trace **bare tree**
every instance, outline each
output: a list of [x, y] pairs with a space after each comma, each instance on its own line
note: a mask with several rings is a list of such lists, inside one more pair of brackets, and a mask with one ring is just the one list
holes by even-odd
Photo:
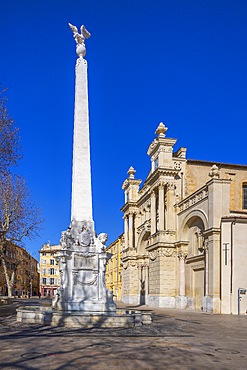
[[0, 91], [0, 173], [4, 173], [8, 171], [11, 165], [16, 165], [21, 157], [20, 151], [21, 147], [20, 146], [20, 142], [19, 129], [15, 125], [14, 121], [9, 115], [7, 111], [6, 104], [6, 98], [4, 94], [7, 89]]
[[14, 266], [12, 266], [12, 270], [8, 271], [6, 253], [6, 249], [10, 243], [21, 245], [25, 237], [31, 239], [37, 235], [43, 221], [41, 218], [41, 210], [31, 201], [30, 192], [23, 177], [9, 173], [0, 175], [0, 256], [2, 263], [8, 289], [8, 294], [11, 296], [13, 288], [15, 274], [17, 267], [20, 262], [19, 260], [14, 261]]
[[31, 239], [37, 235], [42, 222], [41, 217], [41, 212], [31, 200], [30, 196], [30, 192], [23, 178], [11, 172], [13, 166], [16, 166], [21, 158], [21, 152], [19, 130], [15, 125], [14, 121], [9, 115], [6, 108], [6, 103], [5, 90], [0, 91], [0, 260], [1, 260], [8, 290], [8, 295], [12, 294], [16, 270], [21, 261], [17, 259], [9, 263], [8, 249], [15, 244], [22, 245], [24, 237]]

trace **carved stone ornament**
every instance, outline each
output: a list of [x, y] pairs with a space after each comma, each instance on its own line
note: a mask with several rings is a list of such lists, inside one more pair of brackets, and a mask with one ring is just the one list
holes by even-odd
[[108, 235], [105, 233], [100, 233], [95, 241], [95, 243], [97, 247], [97, 249], [101, 251], [105, 251], [106, 248], [105, 243], [106, 243], [108, 239]]
[[86, 286], [95, 285], [95, 282], [97, 286], [97, 281], [98, 273], [93, 273], [93, 277], [90, 280], [86, 281], [81, 281], [78, 277], [78, 273], [77, 271], [73, 271], [74, 280], [74, 284], [77, 284], [82, 286]]
[[208, 254], [208, 250], [209, 244], [208, 239], [206, 239], [205, 238], [203, 247], [206, 254], [207, 252]]
[[174, 191], [176, 188], [176, 187], [175, 183], [171, 182], [167, 182], [167, 186], [166, 184], [167, 188], [167, 191], [172, 190], [170, 191]]
[[136, 261], [130, 261], [129, 263], [131, 267], [133, 267], [137, 266], [137, 265]]
[[79, 33], [77, 27], [69, 23], [69, 27], [70, 27], [73, 33], [75, 41], [76, 41], [76, 51], [78, 56], [82, 58], [85, 56], [86, 52], [85, 43], [85, 39], [89, 38], [91, 35], [86, 29], [84, 25], [82, 25], [80, 29], [81, 33]]
[[177, 170], [181, 170], [182, 166], [181, 162], [174, 162], [174, 168]]
[[178, 256], [179, 260], [185, 260], [187, 257], [187, 253], [181, 252], [179, 252], [177, 256]]
[[91, 234], [88, 230], [83, 227], [81, 232], [79, 233], [78, 238], [78, 244], [82, 246], [89, 246], [91, 242]]
[[218, 166], [214, 164], [211, 168], [209, 174], [210, 177], [215, 178], [219, 178], [220, 176], [220, 174]]
[[149, 256], [152, 261], [153, 261], [158, 257], [174, 257], [176, 254], [176, 252], [174, 248], [162, 248], [152, 251], [149, 252]]
[[74, 244], [74, 240], [71, 234], [71, 230], [69, 227], [67, 230], [62, 232], [60, 242], [60, 246], [61, 244], [62, 249], [68, 249]]
[[134, 179], [134, 176], [136, 172], [136, 170], [131, 166], [128, 171], [127, 174], [128, 174], [130, 179]]
[[129, 264], [128, 262], [123, 262], [123, 269], [127, 270], [126, 269], [128, 268]]
[[141, 234], [143, 231], [150, 232], [151, 230], [151, 223], [150, 221], [146, 221], [144, 224], [140, 225], [137, 229], [137, 234]]
[[160, 122], [160, 123], [155, 132], [155, 134], [156, 134], [160, 137], [165, 137], [165, 134], [168, 129], [167, 126], [166, 128], [163, 122]]
[[85, 253], [75, 253], [74, 258], [74, 268], [78, 269], [91, 270], [96, 270], [97, 268], [97, 261], [96, 254], [87, 252]]

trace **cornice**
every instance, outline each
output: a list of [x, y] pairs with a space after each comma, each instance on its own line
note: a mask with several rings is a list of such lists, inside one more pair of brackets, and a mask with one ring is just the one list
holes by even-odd
[[177, 141], [177, 139], [169, 138], [156, 137], [150, 145], [148, 149], [147, 154], [150, 156], [154, 155], [159, 148], [160, 146], [169, 147], [173, 147]]
[[138, 210], [137, 203], [138, 202], [129, 201], [127, 202], [126, 202], [120, 210], [125, 213], [127, 213], [125, 212], [131, 209], [132, 211], [134, 207], [136, 211]]
[[205, 257], [204, 254], [202, 254], [198, 255], [189, 257], [187, 256], [186, 260], [186, 264], [187, 264], [200, 261], [204, 260]]
[[207, 182], [206, 183], [207, 187], [208, 186], [214, 183], [215, 185], [215, 183], [218, 184], [216, 183], [221, 184], [230, 184], [232, 180], [231, 179], [217, 178], [215, 177], [211, 179]]
[[125, 180], [122, 185], [122, 189], [125, 190], [132, 185], [137, 185], [139, 186], [141, 184], [142, 180], [138, 179], [132, 179], [129, 178], [125, 179]]
[[214, 234], [218, 234], [219, 236], [220, 232], [220, 228], [216, 228], [212, 227], [213, 228], [210, 228], [204, 231], [203, 234], [204, 237], [207, 237]]
[[161, 167], [159, 166], [155, 171], [149, 174], [145, 182], [147, 185], [154, 181], [158, 179], [162, 176], [167, 176], [174, 177], [178, 174], [180, 170], [173, 167]]

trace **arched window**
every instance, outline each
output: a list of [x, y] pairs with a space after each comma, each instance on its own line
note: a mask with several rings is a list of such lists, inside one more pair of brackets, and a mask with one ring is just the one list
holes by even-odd
[[247, 183], [243, 183], [242, 186], [242, 207], [243, 209], [247, 209]]

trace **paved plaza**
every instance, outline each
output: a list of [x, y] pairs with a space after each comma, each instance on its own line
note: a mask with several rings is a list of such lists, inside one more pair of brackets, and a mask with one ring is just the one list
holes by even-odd
[[[0, 338], [1, 344], [0, 369], [87, 369], [91, 370], [96, 369], [136, 369], [243, 369], [247, 369], [247, 352], [246, 348], [247, 316], [216, 315], [192, 311], [185, 311], [174, 309], [153, 309], [153, 324], [129, 329], [87, 329], [51, 327], [43, 327], [35, 325], [24, 325], [15, 321], [15, 309], [21, 305], [33, 304], [50, 305], [50, 300], [32, 298], [28, 300], [15, 300], [10, 306], [0, 306]], [[123, 303], [118, 303], [118, 307], [126, 307]], [[134, 308], [149, 309], [143, 306]]]

